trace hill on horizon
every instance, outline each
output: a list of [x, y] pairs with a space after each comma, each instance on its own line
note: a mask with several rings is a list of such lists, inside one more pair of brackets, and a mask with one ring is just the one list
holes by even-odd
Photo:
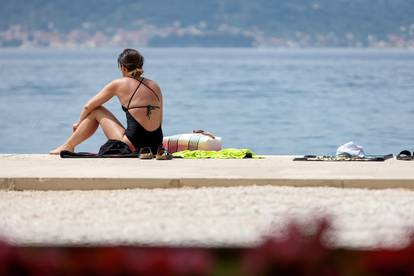
[[[301, 46], [367, 46], [377, 42], [411, 43], [414, 39], [414, 1], [410, 0], [289, 0], [280, 1], [264, 0], [251, 1], [243, 0], [216, 0], [202, 1], [186, 0], [154, 1], [95, 0], [87, 1], [75, 0], [71, 1], [63, 0], [50, 1], [40, 0], [25, 1], [21, 0], [3, 0], [0, 12], [0, 46], [18, 46], [31, 41], [38, 46], [48, 46], [61, 43], [80, 43], [93, 42], [95, 46], [107, 43], [120, 43], [125, 38], [142, 45], [157, 46], [182, 46], [189, 45], [212, 46], [248, 46], [273, 45], [278, 46], [291, 43]], [[72, 38], [65, 37], [72, 33]]]

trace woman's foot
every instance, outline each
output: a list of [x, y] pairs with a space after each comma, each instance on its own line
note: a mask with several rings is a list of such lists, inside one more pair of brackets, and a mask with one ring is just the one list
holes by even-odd
[[67, 150], [68, 151], [74, 152], [74, 147], [71, 146], [67, 144], [64, 144], [60, 146], [49, 152], [49, 154], [54, 155], [59, 155], [61, 151]]

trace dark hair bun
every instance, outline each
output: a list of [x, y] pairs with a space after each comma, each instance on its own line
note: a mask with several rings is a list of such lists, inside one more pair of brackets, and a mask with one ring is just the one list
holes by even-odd
[[[124, 49], [122, 53], [119, 55], [118, 60], [118, 64], [126, 67], [128, 71], [132, 71], [136, 69], [142, 69], [144, 62], [144, 57], [137, 50], [133, 49]], [[144, 70], [138, 70], [140, 72]]]

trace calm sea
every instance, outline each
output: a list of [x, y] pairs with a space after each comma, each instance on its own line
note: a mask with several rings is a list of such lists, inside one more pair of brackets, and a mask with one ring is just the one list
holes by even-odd
[[[341, 49], [326, 50], [232, 49], [175, 48], [171, 49], [141, 49], [145, 57], [145, 76], [155, 80], [160, 84], [164, 95], [165, 111], [163, 128], [166, 135], [190, 132], [194, 129], [204, 129], [221, 136], [225, 147], [236, 147], [249, 148], [260, 154], [333, 154], [339, 145], [351, 141], [363, 146], [367, 154], [396, 153], [403, 149], [414, 150], [414, 51], [404, 50], [375, 50]], [[78, 118], [80, 110], [84, 103], [110, 81], [120, 76], [116, 61], [120, 49], [78, 50], [18, 50], [2, 49], [0, 55], [0, 153], [45, 153], [63, 142], [71, 132], [71, 126]], [[106, 139], [100, 130], [94, 137], [77, 148], [81, 151], [96, 151]], [[125, 124], [125, 117], [117, 100], [113, 99], [105, 105]]]

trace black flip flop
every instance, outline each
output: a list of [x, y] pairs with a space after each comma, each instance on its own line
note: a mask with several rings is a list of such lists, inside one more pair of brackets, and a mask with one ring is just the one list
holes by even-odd
[[413, 157], [410, 151], [406, 150], [401, 151], [396, 157], [398, 161], [399, 160], [409, 161], [413, 160]]

